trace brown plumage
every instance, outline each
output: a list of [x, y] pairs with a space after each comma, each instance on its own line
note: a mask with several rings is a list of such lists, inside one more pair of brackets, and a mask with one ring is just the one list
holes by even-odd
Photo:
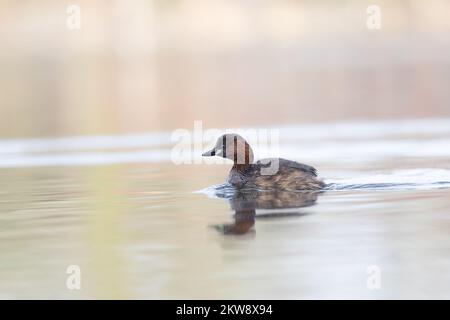
[[232, 160], [234, 164], [229, 174], [227, 181], [237, 188], [253, 188], [267, 190], [319, 190], [325, 187], [324, 182], [318, 179], [316, 169], [310, 166], [293, 161], [280, 158], [263, 159], [254, 163], [253, 156], [253, 152], [249, 144], [240, 136], [236, 134], [227, 134], [220, 137], [213, 149], [203, 154], [203, 156], [220, 156]]

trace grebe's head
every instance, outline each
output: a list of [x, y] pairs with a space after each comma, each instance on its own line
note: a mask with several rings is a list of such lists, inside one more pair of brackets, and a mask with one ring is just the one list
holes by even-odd
[[249, 164], [253, 163], [253, 154], [252, 150], [250, 146], [244, 138], [239, 135], [235, 134], [226, 134], [219, 137], [214, 148], [204, 153], [203, 152], [203, 156], [218, 156], [232, 160], [236, 164]]

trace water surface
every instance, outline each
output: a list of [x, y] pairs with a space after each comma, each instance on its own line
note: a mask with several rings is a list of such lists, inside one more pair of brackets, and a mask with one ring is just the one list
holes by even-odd
[[[412, 121], [349, 123], [282, 127], [280, 133], [280, 152], [282, 156], [314, 165], [329, 186], [325, 192], [313, 194], [237, 194], [223, 183], [231, 165], [192, 164], [174, 165], [170, 160], [172, 143], [168, 132], [107, 136], [1, 140], [0, 148], [0, 298], [275, 298], [450, 298], [450, 124], [450, 120]], [[82, 290], [69, 290], [66, 286], [68, 265], [79, 265], [82, 273]], [[371, 291], [367, 286], [367, 268], [374, 265], [381, 269], [381, 289]]]

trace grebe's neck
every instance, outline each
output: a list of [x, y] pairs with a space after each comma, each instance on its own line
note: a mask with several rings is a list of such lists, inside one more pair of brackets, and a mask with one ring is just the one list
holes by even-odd
[[247, 164], [240, 164], [234, 163], [233, 168], [232, 166], [232, 170], [235, 170], [242, 173], [243, 172], [244, 172], [251, 167], [252, 164], [251, 163]]
[[235, 140], [233, 151], [233, 157], [234, 167], [239, 168], [245, 168], [252, 164], [254, 160], [253, 152], [249, 144], [246, 142], [242, 145], [237, 145], [237, 143]]

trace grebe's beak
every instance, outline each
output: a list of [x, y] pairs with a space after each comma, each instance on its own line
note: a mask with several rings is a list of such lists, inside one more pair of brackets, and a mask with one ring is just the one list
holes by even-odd
[[216, 151], [213, 147], [213, 149], [202, 154], [202, 156], [214, 156], [216, 155]]

